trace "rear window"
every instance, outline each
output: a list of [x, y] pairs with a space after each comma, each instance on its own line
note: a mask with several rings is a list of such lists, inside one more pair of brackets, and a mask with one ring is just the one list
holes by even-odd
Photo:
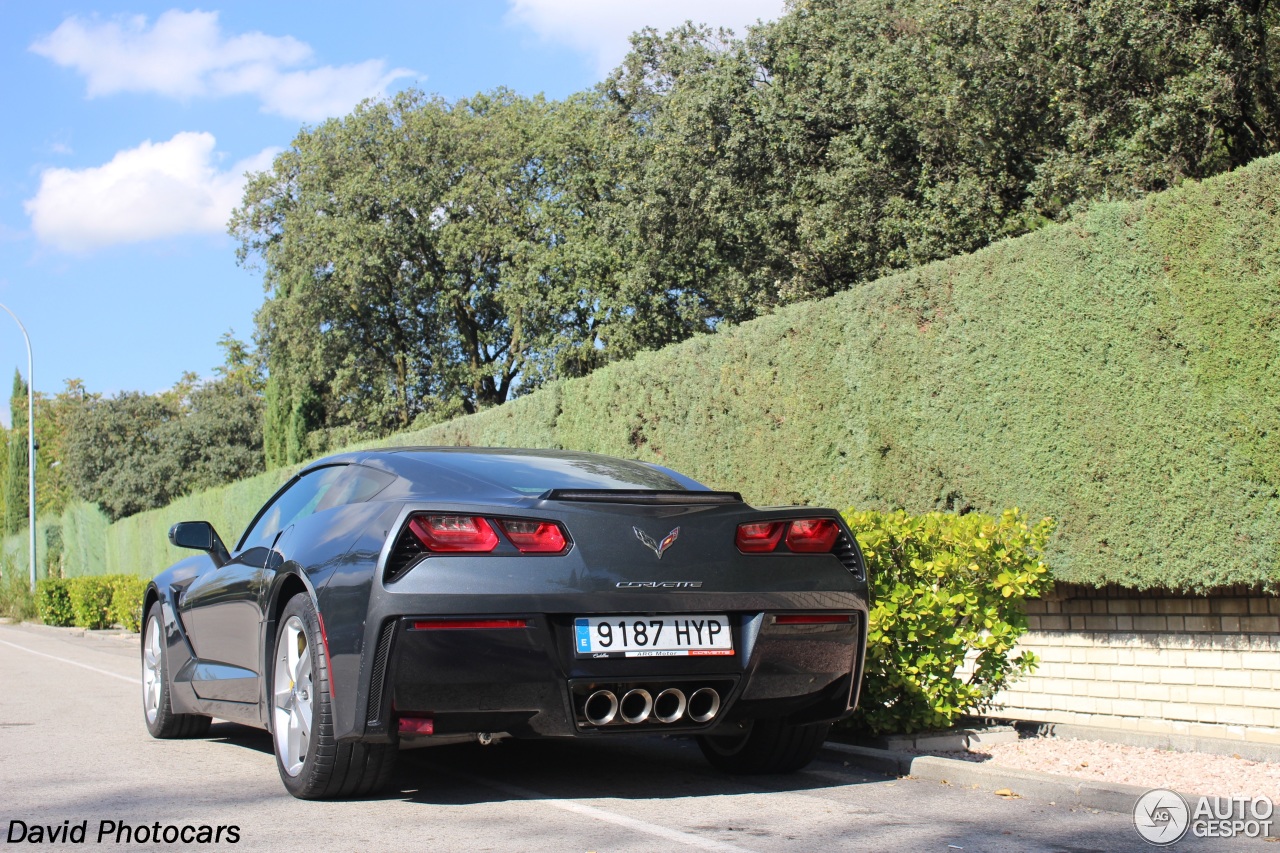
[[439, 452], [410, 452], [406, 454], [438, 466], [493, 483], [525, 495], [538, 495], [552, 489], [589, 489], [706, 490], [702, 484], [671, 471], [637, 462], [590, 454], [567, 454], [563, 456], [548, 456], [515, 452], [477, 453], [443, 451]]

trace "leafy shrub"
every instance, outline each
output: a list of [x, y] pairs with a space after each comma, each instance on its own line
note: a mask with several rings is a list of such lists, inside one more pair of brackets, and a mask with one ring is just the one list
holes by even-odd
[[[52, 578], [39, 581], [31, 615], [38, 615], [44, 624], [56, 626], [73, 626], [90, 629], [102, 629], [117, 624], [130, 631], [140, 631], [142, 599], [147, 581], [134, 576], [119, 574], [107, 576], [91, 576], [66, 579]], [[7, 593], [10, 582], [3, 587]]]
[[68, 593], [75, 626], [88, 629], [102, 629], [110, 626], [111, 622], [108, 615], [112, 602], [112, 584], [108, 577], [75, 577], [68, 580]]
[[7, 566], [0, 581], [0, 615], [17, 621], [32, 620], [37, 616], [36, 600], [30, 588], [28, 575]]
[[1039, 661], [1028, 651], [1011, 658], [1016, 642], [1028, 627], [1022, 602], [1047, 590], [1052, 580], [1040, 557], [1055, 523], [1047, 517], [1029, 528], [1015, 509], [1005, 511], [999, 519], [978, 513], [959, 515], [934, 512], [912, 517], [901, 511], [890, 513], [847, 511], [845, 515], [864, 552], [872, 589], [866, 669], [855, 727], [875, 733], [904, 733], [950, 726], [959, 715], [987, 707], [996, 693], [1010, 681], [1033, 670]]
[[74, 621], [74, 613], [70, 599], [69, 580], [61, 578], [49, 578], [37, 581], [36, 598], [37, 615], [44, 624], [54, 626], [71, 626]]
[[108, 621], [119, 625], [129, 631], [136, 632], [140, 630], [143, 615], [141, 609], [147, 582], [142, 578], [126, 575], [112, 575], [105, 578], [111, 586], [111, 601], [108, 613]]

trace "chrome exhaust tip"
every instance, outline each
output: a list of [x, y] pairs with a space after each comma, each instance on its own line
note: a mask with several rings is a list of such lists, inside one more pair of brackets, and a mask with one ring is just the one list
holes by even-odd
[[648, 719], [654, 707], [654, 702], [650, 692], [638, 687], [627, 692], [622, 699], [620, 705], [620, 715], [623, 721], [630, 724], [636, 724], [641, 723]]
[[695, 691], [688, 699], [688, 716], [693, 722], [704, 723], [714, 718], [720, 708], [721, 700], [717, 691], [708, 687], [704, 687]]
[[684, 714], [687, 707], [687, 701], [683, 692], [675, 688], [668, 688], [659, 693], [654, 701], [653, 714], [658, 721], [664, 723], [673, 723], [680, 719]]
[[583, 714], [588, 723], [597, 726], [605, 726], [612, 722], [617, 715], [620, 705], [616, 696], [611, 690], [596, 690], [586, 700], [583, 707]]

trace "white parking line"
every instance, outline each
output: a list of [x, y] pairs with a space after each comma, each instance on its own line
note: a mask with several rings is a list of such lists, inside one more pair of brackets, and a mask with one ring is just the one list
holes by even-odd
[[47, 658], [64, 663], [73, 665], [136, 685], [141, 683], [140, 679], [125, 676], [72, 660], [37, 651], [24, 646], [6, 641], [0, 639], [0, 643], [25, 652], [29, 654]]
[[651, 823], [604, 809], [572, 801], [559, 800], [544, 794], [468, 774], [451, 771], [455, 775], [479, 785], [491, 788], [522, 799], [531, 800], [575, 814], [614, 824], [628, 829], [692, 847], [723, 853], [752, 853], [747, 849], [725, 842]]

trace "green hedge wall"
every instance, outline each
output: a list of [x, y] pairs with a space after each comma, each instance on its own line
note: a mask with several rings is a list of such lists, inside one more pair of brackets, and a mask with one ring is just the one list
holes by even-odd
[[603, 369], [501, 407], [404, 437], [403, 442], [571, 447], [658, 460], [718, 487], [740, 489], [753, 501], [905, 509], [909, 511], [1022, 508], [1029, 517], [1051, 516], [1060, 522], [1046, 556], [1061, 581], [1195, 590], [1235, 583], [1276, 585], [1280, 563], [1280, 158], [1268, 158], [1224, 176], [1126, 204], [1101, 204], [1071, 222], [901, 275]]
[[298, 469], [290, 468], [271, 471], [231, 484], [181, 498], [166, 507], [145, 512], [122, 519], [109, 527], [105, 545], [105, 573], [110, 574], [129, 574], [149, 576], [194, 552], [169, 546], [167, 534], [173, 523], [186, 520], [205, 520], [211, 522], [229, 549], [233, 547], [258, 509]]
[[[1101, 204], [1070, 222], [744, 324], [559, 383], [492, 410], [380, 442], [576, 448], [661, 462], [720, 488], [735, 488], [758, 504], [807, 503], [875, 509], [1000, 511], [1011, 506], [1059, 521], [1045, 556], [1059, 580], [1195, 590], [1234, 583], [1276, 585], [1280, 559], [1280, 158], [1270, 158], [1221, 177], [1126, 204]], [[103, 570], [148, 575], [180, 556], [165, 540], [173, 521], [207, 517], [229, 541], [242, 530], [254, 510], [291, 472], [276, 471], [124, 520], [107, 530]]]

